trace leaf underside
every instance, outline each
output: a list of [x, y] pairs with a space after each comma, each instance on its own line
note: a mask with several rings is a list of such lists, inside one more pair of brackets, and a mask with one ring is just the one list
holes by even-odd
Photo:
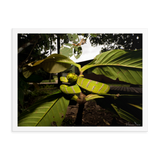
[[95, 58], [92, 62], [82, 68], [81, 71], [83, 72], [88, 69], [91, 69], [93, 73], [97, 74], [98, 75], [103, 75], [114, 80], [119, 79], [119, 81], [127, 82], [128, 83], [138, 85], [142, 85], [142, 50], [133, 51], [127, 50], [112, 50], [100, 54], [97, 56]]
[[80, 69], [80, 65], [78, 64], [77, 64], [70, 59], [63, 55], [57, 54], [53, 54], [48, 57], [42, 60], [40, 60], [32, 64], [31, 63], [24, 67], [23, 70], [23, 74], [25, 78], [27, 78], [34, 72], [40, 68], [43, 68], [46, 72], [51, 73], [57, 73], [62, 72], [66, 70], [72, 65], [74, 65]]
[[107, 96], [106, 96], [102, 99], [96, 99], [97, 105], [99, 105], [104, 108], [110, 111], [115, 115], [122, 118], [123, 119], [127, 121], [132, 123], [136, 123], [141, 125], [142, 123], [142, 96], [136, 96], [120, 95], [120, 96], [116, 98], [111, 96], [109, 95]]
[[20, 115], [18, 122], [18, 126], [51, 126], [52, 122], [55, 126], [60, 126], [65, 116], [69, 102], [69, 100], [66, 100], [59, 91], [56, 95], [56, 93], [36, 103], [27, 109], [24, 113]]
[[137, 124], [141, 124], [141, 121], [134, 116], [128, 112], [122, 109], [123, 108], [118, 108], [116, 105], [112, 104], [111, 103], [112, 106], [120, 117], [130, 122], [135, 123], [136, 121]]

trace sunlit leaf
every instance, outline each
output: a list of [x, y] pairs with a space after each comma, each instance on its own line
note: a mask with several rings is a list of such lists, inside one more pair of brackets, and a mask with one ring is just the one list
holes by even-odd
[[35, 64], [30, 64], [27, 66], [23, 68], [23, 74], [25, 78], [27, 78], [34, 72], [40, 68], [43, 68], [46, 72], [51, 73], [57, 73], [62, 72], [69, 68], [72, 64], [73, 65], [79, 68], [80, 71], [81, 66], [78, 64], [77, 64], [70, 59], [63, 55], [57, 54], [53, 54], [48, 57], [42, 60], [40, 60], [34, 63]]

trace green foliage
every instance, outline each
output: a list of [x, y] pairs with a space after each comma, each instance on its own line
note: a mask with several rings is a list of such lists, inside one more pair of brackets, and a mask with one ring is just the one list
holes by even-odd
[[69, 40], [73, 42], [74, 43], [78, 43], [79, 42], [79, 38], [77, 34], [68, 34], [68, 36]]
[[80, 57], [80, 56], [82, 53], [82, 49], [80, 46], [76, 46], [76, 45], [79, 41], [79, 39], [78, 34], [74, 34], [76, 33], [72, 34], [18, 34], [18, 65], [19, 67], [23, 67], [28, 63], [32, 63], [40, 59], [44, 59], [49, 55], [51, 55], [52, 51], [56, 50], [56, 44], [57, 37], [58, 35], [61, 40], [61, 45], [60, 54], [70, 57], [74, 54], [76, 58]]
[[119, 108], [113, 104], [111, 104], [112, 106], [118, 114], [119, 116], [128, 121], [131, 122], [135, 123], [135, 122], [140, 125], [141, 125], [142, 122], [134, 116], [128, 112], [124, 110], [121, 108]]
[[68, 57], [72, 57], [74, 54], [74, 56], [77, 60], [82, 54], [82, 47], [78, 45], [77, 47], [76, 44], [71, 44], [67, 43], [69, 44], [65, 44], [61, 46], [60, 50], [60, 54], [65, 56]]
[[[81, 77], [84, 72], [89, 69], [94, 73], [98, 75], [103, 75], [114, 80], [118, 79], [129, 84], [142, 85], [142, 50], [133, 51], [129, 50], [110, 50], [123, 47], [129, 49], [129, 48], [136, 49], [135, 45], [137, 42], [137, 49], [141, 48], [141, 43], [142, 35], [130, 34], [81, 34], [85, 37], [89, 37], [92, 45], [104, 44], [108, 48], [102, 48], [103, 51], [107, 51], [100, 54], [89, 64], [81, 68], [81, 66], [75, 63], [67, 57], [75, 56], [75, 58], [79, 58], [82, 53], [82, 44], [79, 39], [78, 34], [60, 34], [59, 36], [62, 41], [62, 46], [60, 50], [60, 55], [54, 53], [46, 58], [46, 50], [50, 50], [50, 54], [56, 47], [52, 44], [56, 44], [57, 34], [36, 34], [38, 35], [30, 34], [18, 34], [18, 62], [19, 68], [23, 68], [23, 74], [26, 79], [24, 80], [19, 79], [18, 98], [20, 103], [23, 107], [24, 96], [28, 88], [24, 89], [27, 81], [38, 82], [42, 81], [42, 76], [41, 78], [31, 73], [37, 72], [40, 68], [49, 73], [59, 73], [67, 70], [73, 65], [79, 68], [80, 74], [76, 85], [73, 86], [73, 81], [76, 82], [77, 76], [68, 73], [67, 82], [65, 78], [60, 79], [67, 84], [69, 82], [71, 86], [63, 85], [60, 86], [61, 91], [56, 92], [42, 100], [41, 100], [25, 110], [19, 117], [19, 126], [49, 126], [51, 125], [60, 126], [65, 116], [69, 101], [64, 96], [64, 94], [73, 95], [68, 98], [77, 101], [78, 99], [77, 94], [86, 91], [87, 96], [85, 97], [85, 101], [96, 99], [97, 104], [99, 104], [126, 120], [134, 123], [141, 124], [142, 106], [141, 107], [142, 102], [138, 103], [135, 103], [136, 97], [127, 95], [118, 97], [112, 94], [108, 94], [109, 89], [108, 85]], [[27, 92], [33, 96], [37, 96], [41, 92]], [[46, 84], [45, 88], [50, 88], [50, 86]], [[102, 94], [102, 89], [106, 93]]]
[[69, 102], [69, 100], [66, 100], [59, 91], [36, 103], [30, 107], [24, 112], [19, 116], [18, 121], [18, 126], [51, 126], [51, 124], [55, 124], [56, 126], [60, 126], [65, 116], [66, 112]]
[[126, 82], [131, 84], [142, 85], [142, 50], [135, 51], [125, 50], [112, 50], [100, 54], [97, 56], [95, 58], [91, 63], [83, 67], [81, 70], [83, 72], [86, 70], [91, 68], [93, 73], [97, 74], [98, 75], [103, 75], [114, 80], [118, 79], [117, 78], [121, 81]]
[[46, 57], [47, 51], [47, 50], [54, 51], [56, 48], [55, 43], [51, 43], [54, 42], [55, 42], [56, 38], [57, 38], [55, 34], [18, 34], [18, 63], [19, 67], [21, 67], [28, 63], [35, 61], [38, 59], [44, 59]]
[[82, 54], [82, 47], [80, 46], [74, 46], [74, 56], [77, 60]]
[[33, 63], [29, 63], [26, 67], [23, 68], [23, 74], [25, 78], [28, 78], [32, 73], [41, 68], [43, 68], [46, 72], [51, 73], [57, 73], [62, 72], [69, 68], [72, 65], [74, 65], [80, 69], [80, 65], [77, 64], [73, 62], [73, 61], [66, 57], [62, 55], [57, 54], [53, 54], [48, 57], [42, 60], [40, 60], [32, 64]]
[[90, 42], [92, 46], [103, 45], [102, 50], [101, 48], [101, 52], [104, 52], [115, 49], [122, 49], [122, 48], [127, 50], [128, 49], [133, 50], [138, 49], [142, 49], [142, 34], [90, 34], [90, 38], [89, 36]]
[[[106, 109], [110, 111], [115, 114], [115, 115], [120, 117], [130, 122], [140, 124], [138, 125], [142, 125], [142, 120], [141, 122], [142, 116], [142, 109], [141, 105], [142, 101], [142, 96], [138, 96], [132, 95], [134, 96], [129, 95], [125, 94], [127, 95], [119, 95], [118, 97], [115, 95], [108, 95], [106, 96], [102, 99], [96, 99], [97, 104]], [[137, 105], [129, 104], [128, 102], [136, 104]], [[106, 100], [107, 98], [107, 102]]]
[[60, 54], [66, 56], [67, 57], [71, 57], [73, 54], [72, 50], [73, 50], [72, 44], [67, 44], [63, 45], [60, 49]]

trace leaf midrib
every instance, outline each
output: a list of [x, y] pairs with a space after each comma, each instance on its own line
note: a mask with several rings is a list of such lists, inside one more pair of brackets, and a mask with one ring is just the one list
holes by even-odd
[[92, 64], [94, 65], [89, 65], [81, 69], [82, 73], [83, 72], [88, 69], [91, 68], [100, 66], [104, 67], [102, 66], [106, 67], [108, 66], [117, 67], [123, 67], [137, 69], [142, 69], [142, 67], [140, 67], [128, 65], [114, 64]]

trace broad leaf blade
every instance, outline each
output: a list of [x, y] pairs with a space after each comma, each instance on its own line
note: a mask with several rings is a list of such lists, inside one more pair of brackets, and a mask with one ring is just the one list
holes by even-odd
[[123, 111], [121, 112], [125, 111], [127, 112], [141, 121], [142, 121], [142, 95], [134, 96], [122, 95], [120, 94], [114, 101], [114, 103], [111, 103], [118, 107], [119, 110], [120, 108], [120, 111]]
[[135, 122], [138, 124], [141, 124], [141, 121], [134, 116], [128, 112], [120, 108], [119, 108], [113, 104], [111, 104], [112, 106], [121, 118], [122, 118], [130, 122], [136, 123]]
[[114, 80], [118, 79], [117, 78], [121, 81], [126, 82], [131, 84], [142, 85], [142, 50], [135, 51], [123, 50], [112, 50], [100, 54], [97, 56], [95, 58], [91, 63], [83, 67], [81, 70], [83, 72], [86, 70], [91, 68], [93, 73], [97, 74], [98, 75], [103, 75]]
[[[53, 118], [53, 122], [56, 124], [54, 125], [61, 126], [61, 124], [63, 120], [65, 117], [68, 105], [69, 105], [69, 100], [68, 100], [63, 97], [62, 97], [58, 99], [54, 105], [52, 105], [52, 107], [44, 116], [38, 124], [38, 126], [47, 126], [45, 125], [49, 126], [51, 123], [49, 122], [52, 122], [51, 118]], [[48, 124], [46, 123], [47, 121], [48, 123]]]
[[23, 72], [23, 76], [26, 78], [30, 77], [32, 74], [34, 72], [40, 68], [42, 66], [26, 66], [22, 68]]
[[[109, 96], [105, 96], [105, 98], [101, 99], [96, 99], [97, 104], [106, 109], [110, 111], [116, 115], [130, 122], [136, 122], [138, 124], [142, 124], [142, 108], [140, 104], [142, 103], [142, 98], [141, 96], [127, 95], [121, 95], [117, 97], [115, 96], [115, 97], [108, 95]], [[136, 107], [137, 106], [138, 106], [140, 107]]]
[[20, 115], [19, 119], [18, 126], [51, 126], [52, 121], [53, 122], [58, 126], [60, 126], [65, 116], [69, 102], [69, 100], [66, 100], [59, 91], [58, 92], [38, 102], [32, 106], [28, 108], [28, 111], [26, 111], [22, 114]]
[[28, 66], [24, 67], [23, 70], [23, 74], [25, 78], [27, 78], [34, 72], [40, 68], [43, 68], [46, 72], [51, 73], [57, 73], [62, 72], [69, 68], [72, 65], [74, 65], [80, 69], [81, 68], [79, 64], [77, 64], [70, 59], [63, 55], [57, 54], [53, 54], [48, 57], [42, 60], [40, 60], [36, 62], [33, 64], [29, 63]]
[[70, 59], [69, 58], [67, 59], [63, 59], [56, 61], [60, 64], [68, 64], [76, 66], [79, 70], [80, 72], [81, 68], [81, 65], [78, 64], [74, 62]]
[[[68, 63], [68, 62], [72, 61], [70, 59], [62, 55], [57, 54], [53, 54], [51, 55], [45, 59], [44, 60], [41, 65], [42, 65], [42, 67], [46, 72], [51, 73], [57, 73], [62, 72], [69, 68], [71, 65], [72, 64]], [[67, 62], [67, 63], [59, 63], [60, 61]]]

